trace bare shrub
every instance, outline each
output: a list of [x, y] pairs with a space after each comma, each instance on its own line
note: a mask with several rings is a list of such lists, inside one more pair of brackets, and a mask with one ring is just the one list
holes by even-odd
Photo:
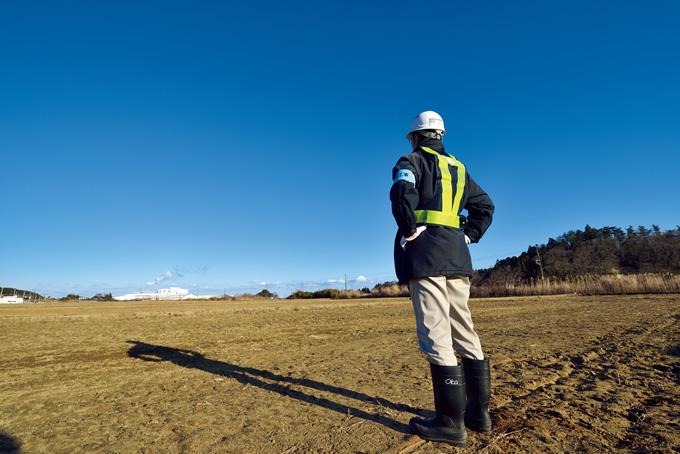
[[378, 297], [396, 297], [409, 296], [408, 286], [404, 285], [400, 285], [397, 283], [389, 283], [375, 288], [371, 290], [371, 296]]

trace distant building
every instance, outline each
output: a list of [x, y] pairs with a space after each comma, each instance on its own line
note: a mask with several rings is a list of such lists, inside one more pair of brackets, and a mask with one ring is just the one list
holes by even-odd
[[196, 298], [195, 295], [189, 293], [188, 289], [184, 289], [179, 287], [171, 287], [169, 288], [159, 289], [155, 292], [142, 292], [130, 293], [120, 296], [114, 297], [114, 300], [122, 301], [139, 300], [179, 300]]
[[0, 304], [22, 304], [24, 303], [24, 299], [22, 297], [16, 296], [0, 296]]

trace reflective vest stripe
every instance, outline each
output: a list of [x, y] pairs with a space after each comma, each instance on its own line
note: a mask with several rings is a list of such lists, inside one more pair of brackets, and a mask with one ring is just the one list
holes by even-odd
[[[457, 228], [461, 228], [461, 217], [459, 216], [460, 206], [465, 186], [465, 166], [453, 157], [448, 155], [443, 155], [427, 147], [422, 147], [423, 150], [436, 156], [438, 160], [438, 164], [441, 174], [441, 189], [442, 211], [430, 210], [415, 210], [418, 223], [433, 224], [442, 225]], [[450, 166], [456, 167], [457, 175], [457, 182], [454, 195]]]

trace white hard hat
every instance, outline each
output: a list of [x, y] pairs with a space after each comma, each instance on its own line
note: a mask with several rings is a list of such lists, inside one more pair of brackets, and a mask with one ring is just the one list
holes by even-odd
[[411, 125], [409, 133], [405, 137], [410, 140], [411, 136], [411, 133], [421, 130], [435, 130], [441, 135], [445, 134], [445, 129], [442, 117], [434, 111], [425, 111], [416, 116]]

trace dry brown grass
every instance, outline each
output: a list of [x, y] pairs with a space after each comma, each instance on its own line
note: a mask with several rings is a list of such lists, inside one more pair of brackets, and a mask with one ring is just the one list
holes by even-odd
[[519, 284], [504, 284], [473, 286], [471, 292], [473, 297], [498, 297], [523, 296], [573, 294], [586, 295], [635, 294], [680, 293], [680, 276], [668, 273], [664, 274], [648, 274], [622, 275], [587, 275], [563, 280], [551, 278], [533, 280]]

